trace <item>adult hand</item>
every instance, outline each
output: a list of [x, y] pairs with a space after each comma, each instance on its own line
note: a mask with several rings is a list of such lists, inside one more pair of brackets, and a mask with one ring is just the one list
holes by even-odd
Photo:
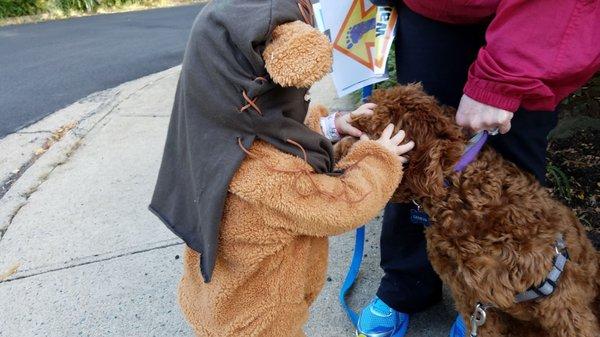
[[463, 95], [456, 113], [456, 120], [457, 124], [474, 132], [478, 132], [484, 130], [493, 131], [497, 130], [502, 134], [507, 133], [511, 127], [511, 120], [513, 117], [513, 113], [509, 111], [484, 104], [474, 100], [466, 95]]
[[377, 105], [373, 103], [367, 103], [362, 105], [354, 111], [341, 115], [337, 116], [335, 119], [335, 125], [336, 129], [340, 136], [348, 135], [356, 137], [360, 137], [363, 133], [362, 131], [356, 128], [350, 124], [352, 117], [359, 116], [363, 115], [368, 116], [373, 114], [373, 110]]
[[[394, 136], [393, 134], [394, 128], [394, 124], [389, 124], [382, 133], [380, 138], [376, 142], [378, 143], [391, 152], [399, 156], [402, 163], [406, 163], [408, 159], [402, 156], [404, 154], [408, 152], [413, 149], [415, 145], [413, 141], [410, 141], [405, 144], [400, 145], [405, 138], [405, 133], [403, 130], [399, 130]], [[360, 140], [367, 140], [369, 139], [367, 135], [362, 135]]]

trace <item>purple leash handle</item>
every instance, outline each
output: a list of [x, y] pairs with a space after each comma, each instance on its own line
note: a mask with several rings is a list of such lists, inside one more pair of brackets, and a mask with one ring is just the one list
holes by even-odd
[[479, 137], [474, 143], [469, 146], [463, 154], [454, 168], [454, 172], [460, 172], [464, 170], [471, 162], [473, 162], [485, 144], [489, 136], [488, 131], [483, 131]]

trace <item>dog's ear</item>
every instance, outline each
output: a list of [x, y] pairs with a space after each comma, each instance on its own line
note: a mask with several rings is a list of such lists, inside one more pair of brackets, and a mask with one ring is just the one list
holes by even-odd
[[275, 83], [285, 87], [308, 88], [331, 71], [333, 59], [331, 43], [325, 35], [313, 27], [301, 21], [294, 21], [277, 26], [273, 31], [271, 40], [267, 44], [263, 54], [267, 71]]
[[408, 135], [409, 139], [413, 139], [416, 144], [415, 149], [408, 153], [409, 163], [407, 170], [404, 176], [405, 185], [412, 197], [429, 197], [438, 198], [443, 197], [446, 193], [446, 186], [445, 178], [451, 174], [463, 151], [462, 131], [457, 127], [448, 119], [439, 119], [434, 126], [421, 123], [419, 127], [411, 127]]
[[405, 174], [406, 186], [414, 197], [442, 197], [445, 193], [444, 179], [446, 173], [443, 166], [443, 160], [448, 147], [448, 141], [439, 139], [435, 139], [426, 144], [416, 144], [424, 150], [415, 150], [414, 155], [410, 155], [410, 163], [407, 171]]

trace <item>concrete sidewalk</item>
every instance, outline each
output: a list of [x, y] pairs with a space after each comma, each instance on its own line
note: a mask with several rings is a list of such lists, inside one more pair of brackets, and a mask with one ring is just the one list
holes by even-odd
[[[91, 96], [48, 117], [35, 125], [0, 140], [0, 274], [18, 264], [18, 271], [0, 284], [0, 336], [193, 336], [177, 307], [175, 292], [181, 269], [182, 242], [147, 210], [161, 158], [179, 68], [173, 68]], [[354, 336], [353, 329], [337, 302], [337, 294], [352, 254], [353, 233], [332, 238], [327, 283], [313, 308], [306, 330], [308, 336]], [[374, 294], [380, 279], [378, 241], [381, 219], [376, 219], [369, 225], [362, 272], [350, 300], [355, 309], [365, 305]], [[446, 302], [412, 318], [409, 336], [446, 336], [454, 314], [451, 302], [447, 298]], [[327, 78], [312, 89], [313, 102], [326, 104], [334, 109], [350, 108], [349, 101], [335, 99], [331, 82]]]

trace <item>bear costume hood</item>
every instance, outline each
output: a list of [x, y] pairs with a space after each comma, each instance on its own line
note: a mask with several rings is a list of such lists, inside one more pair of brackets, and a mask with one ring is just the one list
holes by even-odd
[[267, 73], [262, 54], [276, 26], [289, 22], [306, 19], [306, 14], [296, 0], [214, 0], [208, 2], [195, 20], [185, 53], [160, 170], [150, 208], [167, 226], [191, 248], [200, 253], [200, 270], [205, 282], [210, 282], [217, 255], [219, 230], [230, 181], [246, 155], [241, 146], [249, 148], [257, 138], [269, 143], [284, 152], [304, 158], [303, 151], [307, 153], [307, 161], [317, 173], [332, 173], [334, 163], [332, 146], [329, 140], [311, 130], [303, 124], [308, 109], [307, 90], [291, 87], [283, 87], [273, 82]]

